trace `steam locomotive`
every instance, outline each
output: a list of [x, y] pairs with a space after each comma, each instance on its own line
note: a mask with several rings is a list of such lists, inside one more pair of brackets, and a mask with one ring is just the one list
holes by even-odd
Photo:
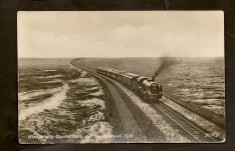
[[146, 77], [135, 74], [117, 70], [106, 68], [99, 67], [96, 72], [100, 74], [111, 78], [121, 83], [135, 92], [146, 101], [156, 101], [162, 98], [162, 86], [156, 83], [153, 79], [151, 80]]

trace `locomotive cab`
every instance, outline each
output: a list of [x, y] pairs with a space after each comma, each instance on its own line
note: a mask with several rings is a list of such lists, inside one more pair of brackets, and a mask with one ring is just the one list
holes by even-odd
[[147, 80], [149, 78], [145, 77], [142, 76], [137, 79], [138, 84], [137, 88], [138, 87], [137, 93], [142, 96], [144, 93], [145, 92], [144, 87], [143, 81]]

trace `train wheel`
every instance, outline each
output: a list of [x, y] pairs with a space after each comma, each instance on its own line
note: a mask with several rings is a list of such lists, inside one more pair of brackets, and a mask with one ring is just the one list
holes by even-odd
[[149, 100], [149, 99], [147, 95], [146, 95], [145, 99], [146, 97], [145, 102], [147, 102], [148, 104]]

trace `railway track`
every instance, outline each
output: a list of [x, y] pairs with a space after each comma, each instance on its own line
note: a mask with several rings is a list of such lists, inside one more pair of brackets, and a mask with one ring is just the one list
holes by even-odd
[[[179, 126], [182, 130], [189, 134], [191, 137], [195, 139], [195, 141], [205, 143], [216, 143], [217, 141], [208, 135], [207, 134], [192, 123], [167, 106], [160, 101], [157, 103], [152, 103], [152, 106], [159, 111], [168, 118], [174, 123]], [[88, 66], [80, 64], [78, 64], [84, 67], [88, 71], [96, 75], [98, 75], [102, 77], [104, 77], [103, 75], [100, 75], [96, 73], [96, 69], [93, 67]], [[172, 101], [171, 99], [164, 95], [166, 98]], [[105, 78], [106, 78], [113, 80], [107, 77], [106, 76]]]
[[181, 128], [190, 135], [198, 142], [202, 142], [204, 143], [209, 142], [207, 143], [218, 142], [209, 136], [204, 132], [198, 128], [193, 124], [188, 121], [188, 120], [181, 116], [171, 109], [165, 105], [161, 102], [157, 102], [159, 103], [154, 103], [152, 104], [154, 108], [158, 110], [167, 117]]

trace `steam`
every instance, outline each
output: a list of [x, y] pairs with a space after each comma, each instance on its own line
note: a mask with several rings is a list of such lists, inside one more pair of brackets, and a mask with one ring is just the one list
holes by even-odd
[[175, 64], [175, 60], [171, 58], [161, 58], [159, 62], [160, 62], [160, 65], [156, 72], [154, 74], [152, 78], [153, 82], [154, 81], [156, 77], [163, 73], [164, 71], [170, 67]]

